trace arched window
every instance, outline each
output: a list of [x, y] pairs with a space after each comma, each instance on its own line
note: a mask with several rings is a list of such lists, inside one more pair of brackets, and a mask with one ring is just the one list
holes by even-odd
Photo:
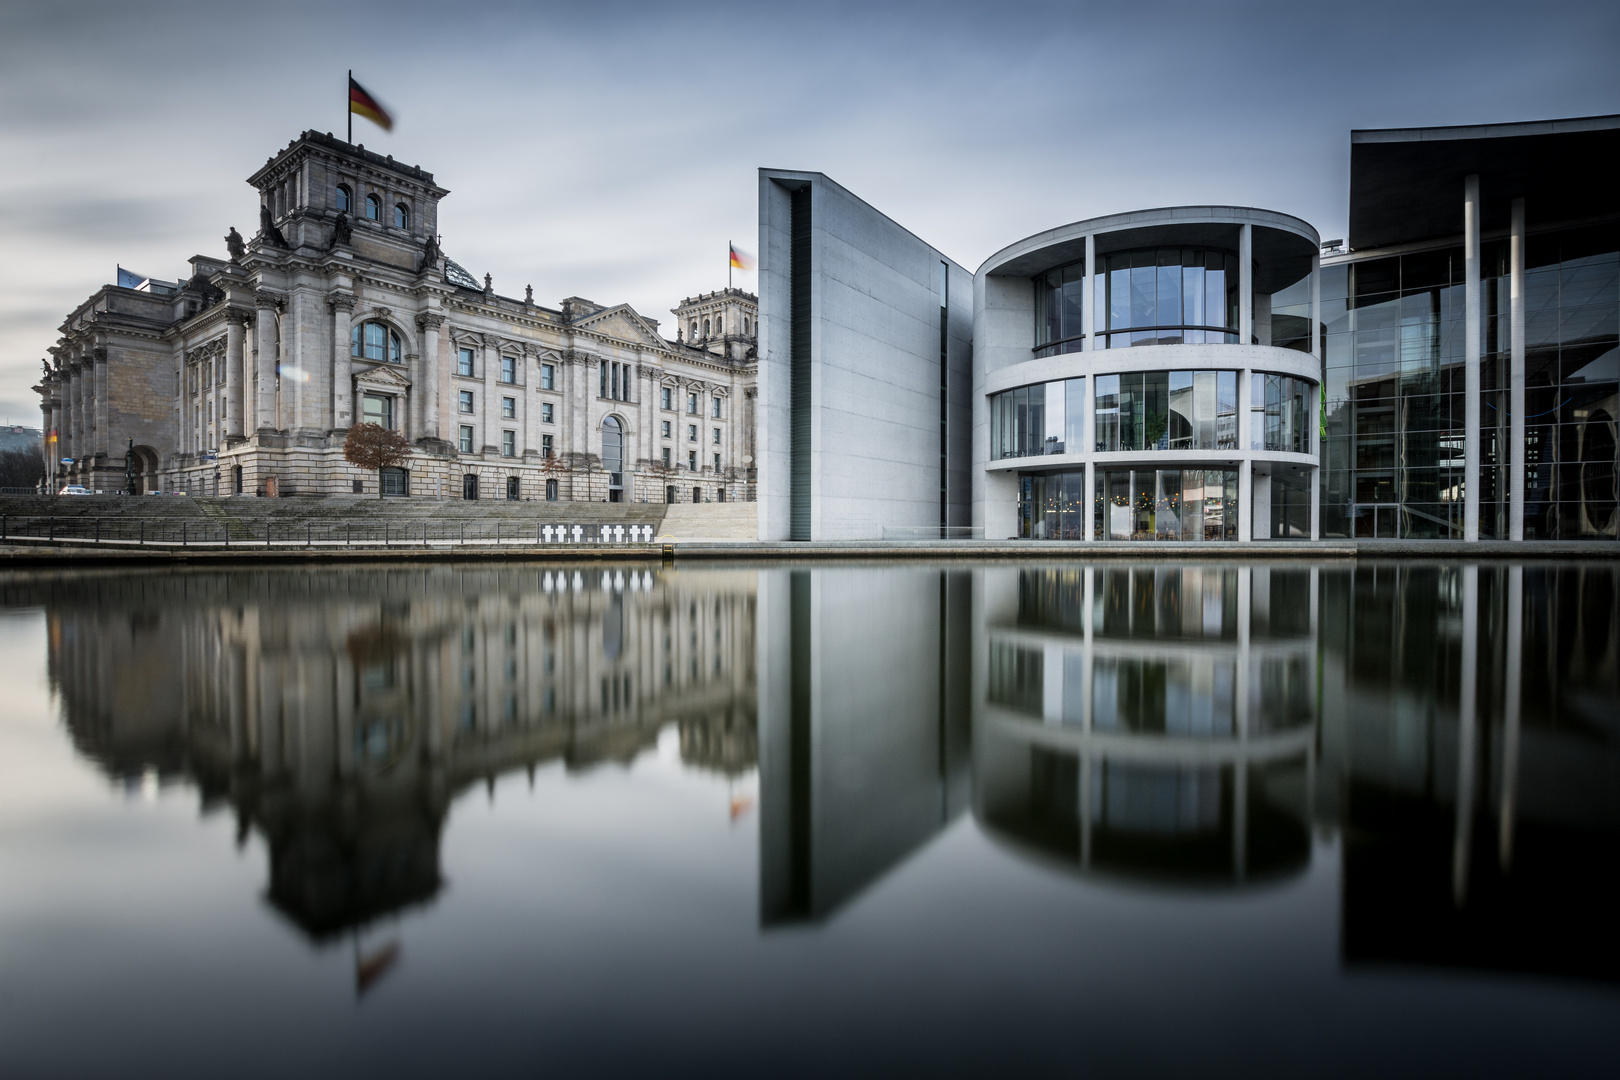
[[366, 201], [366, 215], [369, 220], [381, 222], [381, 205], [380, 201], [376, 195], [368, 195]]
[[696, 319], [693, 319], [690, 324], [689, 337], [695, 340], [698, 336], [698, 323]]
[[408, 227], [409, 217], [409, 213], [407, 207], [403, 204], [398, 204], [394, 209], [394, 223], [395, 227], [403, 229]]
[[745, 337], [750, 334], [750, 319], [745, 315], [742, 319], [742, 333]]
[[710, 336], [710, 320], [706, 318], [703, 321], [703, 337], [706, 338]]
[[402, 363], [402, 344], [399, 335], [382, 323], [373, 321], [354, 325], [351, 330], [351, 357], [395, 363]]
[[347, 186], [340, 184], [336, 186], [335, 199], [336, 207], [340, 212], [351, 213], [353, 209], [352, 200], [352, 192]]
[[610, 484], [614, 485], [618, 483], [617, 476], [623, 472], [623, 431], [621, 423], [616, 417], [608, 416], [603, 420], [602, 435], [602, 461], [604, 470], [611, 475]]

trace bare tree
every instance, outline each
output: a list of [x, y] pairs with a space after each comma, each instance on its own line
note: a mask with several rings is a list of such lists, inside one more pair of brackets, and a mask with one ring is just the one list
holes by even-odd
[[399, 466], [409, 459], [410, 445], [399, 432], [371, 423], [360, 423], [350, 428], [344, 444], [344, 457], [350, 463], [360, 468], [379, 472], [378, 494], [382, 498], [381, 470]]
[[0, 452], [0, 487], [25, 488], [34, 488], [44, 475], [44, 467], [42, 455], [37, 449], [14, 449]]

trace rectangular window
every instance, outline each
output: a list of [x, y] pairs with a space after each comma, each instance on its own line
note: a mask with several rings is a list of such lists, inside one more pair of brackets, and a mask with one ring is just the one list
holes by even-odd
[[541, 404], [541, 419], [543, 423], [554, 423], [554, 408], [553, 403], [546, 402]]
[[717, 473], [721, 467], [721, 456], [718, 452], [712, 455], [713, 461], [713, 468]]
[[611, 399], [615, 400], [621, 400], [621, 384], [620, 380], [621, 372], [621, 365], [615, 363], [611, 365], [610, 380]]
[[608, 380], [609, 376], [608, 371], [609, 365], [606, 361], [599, 363], [599, 397], [604, 398], [608, 397]]
[[550, 390], [554, 389], [555, 368], [553, 364], [542, 364], [540, 369], [541, 371], [541, 383], [540, 388], [543, 390]]
[[459, 410], [461, 413], [470, 414], [474, 412], [474, 397], [472, 391], [459, 391]]
[[464, 425], [460, 429], [459, 447], [461, 452], [466, 453], [473, 453], [473, 427]]
[[554, 450], [554, 437], [548, 433], [542, 436], [542, 455], [546, 458], [552, 458]]
[[712, 416], [715, 418], [722, 418], [722, 399], [717, 396], [712, 398]]
[[671, 450], [668, 446], [667, 447], [662, 448], [662, 463], [665, 468], [671, 467]]
[[516, 382], [517, 362], [516, 357], [506, 356], [501, 356], [501, 383], [512, 384]]
[[695, 471], [697, 470], [696, 458], [697, 452], [694, 450], [690, 450], [688, 456], [688, 466], [690, 470]]
[[712, 441], [714, 445], [721, 445], [721, 428], [712, 428]]
[[516, 407], [515, 399], [511, 397], [502, 397], [502, 414], [503, 418], [515, 418], [516, 412]]
[[688, 395], [688, 413], [692, 415], [697, 415], [699, 410], [698, 396], [695, 392]]
[[363, 421], [386, 428], [392, 429], [392, 397], [368, 394], [363, 397]]
[[666, 387], [661, 389], [661, 407], [666, 410], [670, 410], [674, 407], [672, 403], [673, 393], [672, 388]]
[[671, 421], [662, 421], [661, 430], [662, 437], [667, 439], [671, 437], [672, 428]]
[[512, 457], [516, 456], [516, 436], [514, 431], [508, 430], [502, 431], [502, 452], [504, 457]]
[[694, 442], [697, 440], [697, 429], [696, 425], [688, 425], [688, 440]]
[[460, 348], [458, 354], [457, 374], [461, 376], [472, 376], [474, 372], [474, 351], [469, 348]]

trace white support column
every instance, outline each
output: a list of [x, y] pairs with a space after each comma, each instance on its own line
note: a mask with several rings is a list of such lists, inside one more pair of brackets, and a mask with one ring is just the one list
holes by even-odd
[[[1082, 445], [1079, 449], [1089, 457], [1094, 451], [1096, 438], [1095, 429], [1095, 413], [1096, 401], [1095, 386], [1096, 376], [1088, 372], [1083, 381]], [[1096, 494], [1096, 472], [1094, 460], [1087, 460], [1085, 467], [1084, 516], [1082, 526], [1082, 536], [1087, 541], [1095, 540]], [[1094, 246], [1094, 242], [1088, 237], [1088, 251]]]
[[1253, 465], [1248, 455], [1251, 446], [1252, 394], [1252, 370], [1245, 368], [1238, 373], [1237, 404], [1237, 437], [1239, 450], [1243, 455], [1239, 462], [1239, 507], [1238, 540], [1242, 542], [1252, 542], [1253, 528]]
[[1510, 289], [1510, 389], [1509, 400], [1510, 434], [1509, 444], [1510, 478], [1509, 538], [1516, 542], [1524, 539], [1527, 428], [1525, 412], [1526, 372], [1525, 328], [1525, 201], [1521, 198], [1513, 200], [1511, 216]]
[[1471, 174], [1465, 180], [1464, 235], [1465, 278], [1464, 431], [1465, 438], [1463, 527], [1465, 542], [1479, 541], [1480, 483], [1481, 295], [1480, 208], [1479, 175]]
[[1241, 345], [1249, 345], [1254, 337], [1254, 325], [1252, 224], [1245, 224], [1240, 227], [1239, 246], [1239, 336]]
[[1097, 319], [1095, 307], [1096, 275], [1096, 239], [1094, 234], [1087, 234], [1086, 241], [1085, 283], [1083, 298], [1083, 329], [1086, 336], [1084, 343], [1084, 351], [1090, 352], [1098, 348], [1101, 343], [1097, 333]]
[[1315, 464], [1310, 477], [1310, 537], [1313, 541], [1320, 539], [1321, 515], [1321, 436], [1325, 421], [1324, 409], [1326, 376], [1324, 359], [1322, 355], [1320, 269], [1320, 256], [1313, 256], [1311, 269], [1310, 332], [1311, 355], [1318, 361], [1318, 388], [1312, 410], [1316, 415], [1310, 434], [1310, 452]]

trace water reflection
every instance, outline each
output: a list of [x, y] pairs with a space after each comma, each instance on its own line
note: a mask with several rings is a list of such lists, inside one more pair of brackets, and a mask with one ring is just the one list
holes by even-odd
[[189, 781], [198, 787], [206, 810], [228, 804], [237, 817], [239, 842], [258, 829], [269, 846], [269, 901], [310, 936], [321, 940], [434, 899], [443, 885], [439, 847], [448, 807], [458, 792], [513, 770], [560, 759], [571, 771], [631, 759], [654, 743], [663, 725], [678, 723], [682, 758], [695, 766], [740, 776], [755, 765], [754, 574], [720, 574], [689, 580], [639, 567], [604, 571], [438, 569], [293, 573], [50, 576], [11, 582], [5, 601], [46, 605], [50, 674], [74, 745], [114, 777], [135, 785], [155, 771], [160, 782]]
[[757, 920], [767, 939], [793, 928], [827, 928], [969, 814], [1009, 864], [1042, 866], [1068, 887], [1160, 891], [1184, 904], [1276, 894], [1336, 859], [1339, 960], [1349, 966], [1420, 964], [1620, 979], [1620, 941], [1609, 914], [1620, 834], [1620, 590], [1612, 564], [1469, 566], [1391, 563], [824, 568], [695, 571], [531, 568], [14, 576], [0, 587], [0, 603], [45, 607], [50, 675], [75, 747], [115, 779], [184, 781], [267, 841], [270, 903], [314, 939], [321, 941], [437, 899], [445, 885], [439, 846], [456, 793], [553, 760], [575, 771], [637, 758], [673, 723], [685, 767], [758, 783]]

